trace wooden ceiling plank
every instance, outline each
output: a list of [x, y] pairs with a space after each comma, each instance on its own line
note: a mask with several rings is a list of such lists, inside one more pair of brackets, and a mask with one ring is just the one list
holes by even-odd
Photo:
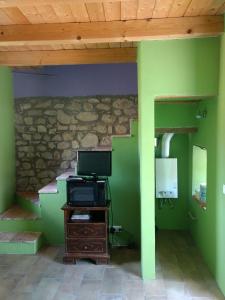
[[64, 43], [58, 46], [61, 46], [57, 49], [58, 48], [54, 47], [53, 50], [68, 50], [83, 49], [87, 49], [86, 45], [81, 43], [77, 44], [71, 43]]
[[85, 48], [90, 49], [96, 49], [97, 48], [97, 44], [96, 43], [88, 44], [90, 43], [84, 45], [87, 47]]
[[86, 5], [90, 21], [95, 22], [100, 21], [104, 21], [106, 20], [105, 17], [104, 9], [102, 3], [87, 3]]
[[135, 0], [74, 0], [37, 0], [0, 0], [0, 8], [13, 7], [28, 6], [43, 5], [47, 5], [62, 4], [73, 5], [75, 1], [80, 4], [93, 3], [99, 3], [118, 2], [131, 2]]
[[133, 46], [132, 42], [124, 42], [122, 43], [121, 44], [121, 48], [129, 48], [133, 47]]
[[65, 43], [61, 45], [62, 47], [62, 49], [67, 50], [73, 50], [74, 49], [73, 44], [71, 44]]
[[137, 20], [138, 19], [152, 18], [153, 12], [155, 6], [156, 0], [138, 0], [137, 16]]
[[53, 51], [54, 49], [53, 50], [53, 45], [42, 45], [39, 50], [44, 51]]
[[29, 45], [29, 50], [33, 51], [36, 50], [42, 50], [41, 47], [42, 46], [39, 46], [35, 45], [37, 46]]
[[12, 25], [0, 26], [0, 45], [6, 46], [13, 45], [34, 45], [72, 43], [82, 44], [91, 43], [98, 43], [121, 42], [129, 41], [152, 40], [170, 38], [197, 37], [198, 36], [213, 36], [218, 35], [223, 32], [223, 27], [224, 21], [222, 16], [202, 16], [200, 17], [166, 18], [164, 19], [138, 20], [104, 22], [82, 23], [50, 24]]
[[46, 23], [59, 23], [60, 21], [54, 10], [52, 6], [48, 5], [39, 5], [37, 6], [36, 7], [37, 11], [42, 15], [45, 22]]
[[52, 6], [58, 18], [61, 23], [66, 23], [75, 22], [76, 20], [73, 14], [70, 6], [69, 5], [59, 4], [55, 4]]
[[103, 3], [104, 10], [106, 22], [107, 21], [121, 20], [121, 3], [119, 2], [111, 2], [109, 3]]
[[73, 44], [74, 49], [86, 49], [86, 45], [81, 43], [77, 44]]
[[[32, 46], [34, 45], [30, 45], [28, 47], [30, 52], [31, 51], [37, 51], [42, 50], [42, 46], [41, 45], [37, 46], [39, 45]], [[50, 48], [48, 45], [48, 49], [45, 50], [50, 50]], [[12, 46], [11, 48], [10, 46], [11, 50], [12, 52], [13, 50]]]
[[11, 19], [3, 9], [0, 9], [0, 23], [3, 25], [15, 24], [14, 23]]
[[173, 4], [173, 0], [156, 0], [155, 6], [154, 8], [152, 17], [155, 18], [164, 18], [168, 17], [169, 13], [170, 10]]
[[121, 20], [127, 20], [136, 19], [137, 17], [138, 5], [137, 1], [132, 2], [128, 2], [129, 1], [125, 2], [121, 2]]
[[105, 49], [110, 48], [109, 45], [109, 43], [100, 43], [96, 44], [96, 45], [98, 49]]
[[29, 50], [34, 51], [46, 51], [53, 50], [52, 46], [50, 45], [37, 45], [33, 46], [29, 46]]
[[90, 21], [87, 10], [86, 5], [82, 3], [77, 3], [75, 4], [71, 4], [70, 7], [73, 15], [77, 23], [78, 22], [88, 22]]
[[2, 9], [7, 15], [11, 20], [13, 24], [30, 24], [29, 20], [28, 20], [22, 12], [16, 7], [10, 7], [8, 8], [4, 8]]
[[136, 62], [136, 48], [114, 48], [112, 49], [97, 49], [75, 50], [37, 51], [5, 52], [4, 51], [0, 52], [0, 65], [15, 66], [29, 66], [52, 65], [77, 64], [83, 64], [106, 63], [113, 63]]
[[15, 52], [20, 51], [29, 51], [30, 49], [30, 47], [28, 46], [21, 46], [23, 47], [19, 46], [10, 46], [9, 48], [8, 46], [8, 51], [17, 51]]
[[199, 16], [203, 14], [204, 14], [204, 9], [205, 7], [209, 7], [211, 3], [211, 0], [192, 0], [185, 13], [185, 16]]
[[225, 12], [225, 1], [224, 4], [222, 4], [219, 8], [216, 13], [218, 15], [223, 15]]
[[191, 2], [191, 0], [174, 0], [174, 1], [171, 7], [169, 12], [168, 17], [180, 17], [184, 16], [185, 13], [187, 9]]
[[109, 47], [112, 48], [120, 48], [121, 47], [121, 43], [109, 43]]
[[45, 23], [45, 22], [42, 16], [38, 11], [35, 6], [22, 6], [24, 7], [20, 7], [21, 12], [22, 12], [31, 24], [34, 24]]
[[58, 45], [54, 44], [50, 46], [53, 48], [51, 49], [55, 51], [56, 50], [62, 50], [63, 48], [64, 47], [60, 44], [56, 44]]
[[[25, 46], [21, 47], [21, 46], [16, 47], [12, 46], [8, 47], [9, 50], [8, 51], [16, 52], [21, 51], [21, 52], [26, 51], [45, 51], [54, 50], [55, 47], [56, 49], [55, 45], [28, 45], [30, 46]], [[63, 49], [63, 47], [59, 45], [58, 44], [57, 49]], [[1, 46], [0, 49], [2, 48]]]
[[1, 48], [0, 46], [0, 51], [11, 51], [9, 50], [10, 48], [11, 47], [2, 46]]
[[221, 6], [222, 5], [223, 5], [225, 1], [223, 0], [213, 0], [209, 1], [208, 5], [205, 5], [202, 10], [201, 15], [215, 15]]

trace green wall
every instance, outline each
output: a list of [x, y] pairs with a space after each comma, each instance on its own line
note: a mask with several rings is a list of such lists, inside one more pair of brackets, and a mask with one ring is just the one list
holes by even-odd
[[141, 244], [142, 266], [142, 274], [144, 279], [154, 278], [155, 274], [155, 237], [154, 230], [155, 222], [154, 171], [154, 101], [157, 96], [204, 96], [217, 95], [218, 85], [219, 49], [219, 38], [205, 38], [203, 39], [175, 40], [161, 41], [140, 42], [138, 46], [138, 78], [139, 100], [139, 144], [140, 166], [141, 215]]
[[224, 115], [225, 111], [225, 35], [224, 33], [221, 39], [220, 60], [220, 70], [219, 93], [217, 111], [217, 161], [216, 159], [217, 170], [216, 201], [216, 210], [217, 214], [216, 223], [216, 236], [217, 234], [216, 249], [217, 258], [216, 265], [216, 277], [220, 287], [225, 295], [225, 196], [223, 192], [222, 188], [225, 183], [225, 135], [224, 137], [225, 129], [225, 119]]
[[63, 211], [61, 210], [62, 206], [66, 203], [66, 180], [57, 180], [57, 187], [58, 193], [47, 193], [39, 194], [40, 201], [41, 205], [42, 230], [44, 237], [44, 241], [48, 244], [55, 245], [64, 243], [64, 222]]
[[9, 207], [14, 200], [15, 188], [15, 164], [14, 125], [14, 115], [13, 96], [12, 77], [11, 70], [6, 67], [0, 67], [0, 213]]
[[[157, 128], [184, 127], [195, 127], [197, 124], [195, 116], [196, 115], [196, 111], [198, 104], [191, 102], [187, 104], [186, 103], [176, 104], [161, 104], [157, 102], [156, 101], [155, 108], [155, 127]], [[179, 101], [179, 98], [175, 100]], [[169, 101], [169, 99], [166, 100]]]
[[[217, 99], [215, 98], [202, 102], [199, 108], [201, 110], [207, 109], [207, 117], [204, 119], [199, 119], [197, 122], [198, 128], [198, 132], [192, 135], [190, 141], [190, 177], [189, 200], [189, 209], [197, 219], [197, 221], [190, 221], [190, 227], [192, 235], [211, 271], [215, 274], [217, 257], [216, 256], [216, 242], [217, 238], [216, 233], [216, 193], [216, 153], [217, 149], [216, 145], [217, 129], [216, 121], [217, 115]], [[197, 145], [207, 149], [207, 210], [203, 210], [196, 201], [192, 200], [192, 159], [193, 145]]]
[[110, 179], [110, 183], [112, 195], [112, 203], [113, 211], [114, 225], [121, 225], [125, 230], [123, 238], [129, 242], [133, 240], [136, 244], [140, 244], [140, 211], [139, 178], [138, 146], [137, 138], [138, 132], [138, 125], [136, 120], [131, 123], [131, 137], [114, 137], [112, 141], [112, 146], [113, 150], [112, 155], [112, 176]]
[[[155, 202], [156, 226], [160, 229], [174, 229], [179, 230], [188, 229], [189, 225], [187, 212], [188, 210], [189, 188], [189, 168], [190, 164], [189, 159], [189, 134], [175, 134], [171, 140], [170, 155], [171, 158], [178, 158], [178, 199], [174, 201], [176, 203], [174, 208], [172, 208], [167, 205], [160, 209], [159, 201], [157, 198]], [[195, 115], [197, 110], [198, 104], [190, 102], [188, 104], [184, 103], [178, 104], [161, 104], [157, 102], [155, 105], [155, 128], [186, 127], [193, 127], [197, 126]], [[161, 157], [161, 147], [162, 133], [158, 137], [158, 144], [155, 153], [157, 157]]]

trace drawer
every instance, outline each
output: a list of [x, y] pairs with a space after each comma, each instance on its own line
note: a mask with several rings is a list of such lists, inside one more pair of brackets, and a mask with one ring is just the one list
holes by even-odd
[[68, 224], [67, 227], [67, 236], [70, 238], [89, 237], [106, 238], [106, 229], [104, 224], [77, 224], [73, 223], [75, 224]]
[[93, 253], [105, 253], [106, 251], [106, 240], [102, 239], [96, 240], [98, 239], [67, 239], [67, 251], [71, 253], [72, 252]]

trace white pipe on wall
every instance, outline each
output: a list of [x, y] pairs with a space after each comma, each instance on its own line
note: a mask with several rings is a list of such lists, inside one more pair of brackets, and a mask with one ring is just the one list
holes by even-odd
[[175, 133], [166, 133], [163, 135], [162, 142], [162, 149], [161, 154], [162, 158], [168, 158], [170, 153], [170, 142], [174, 134]]

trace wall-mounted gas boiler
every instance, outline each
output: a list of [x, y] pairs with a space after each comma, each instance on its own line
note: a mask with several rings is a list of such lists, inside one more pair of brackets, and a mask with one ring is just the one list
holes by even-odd
[[178, 190], [177, 163], [177, 159], [175, 158], [156, 158], [156, 198], [162, 198], [166, 199], [167, 198], [171, 199], [174, 198], [178, 198]]

